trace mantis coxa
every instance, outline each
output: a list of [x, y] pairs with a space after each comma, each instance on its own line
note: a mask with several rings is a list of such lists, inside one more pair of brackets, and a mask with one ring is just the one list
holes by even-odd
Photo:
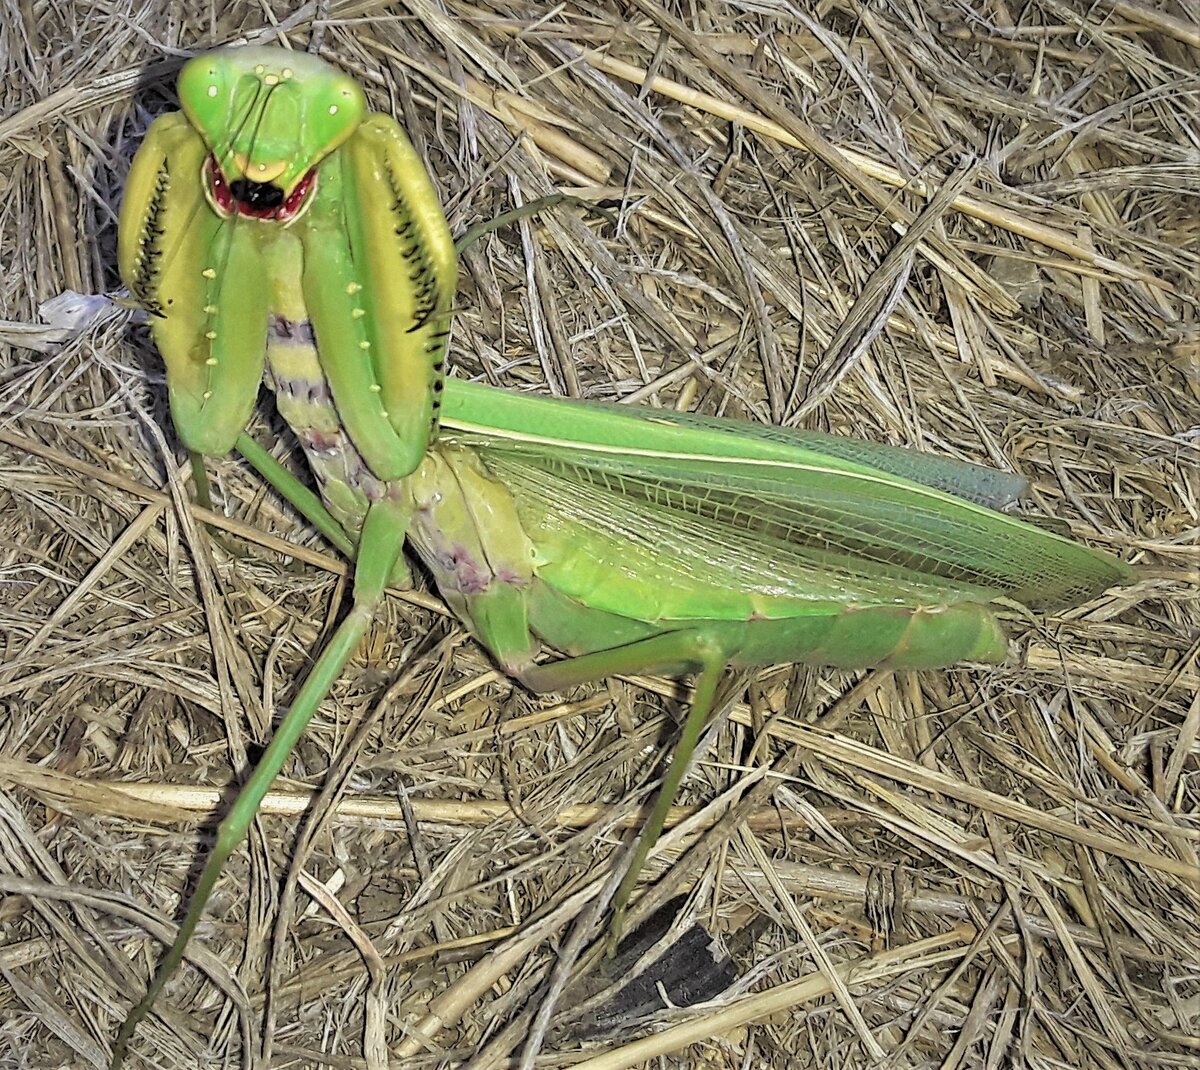
[[[317, 58], [276, 49], [243, 47], [204, 54], [185, 64], [178, 83], [183, 110], [155, 121], [131, 169], [120, 221], [119, 266], [133, 296], [149, 313], [153, 336], [166, 362], [172, 419], [185, 446], [199, 454], [241, 453], [355, 563], [352, 601], [219, 831], [175, 941], [116, 1040], [114, 1065], [180, 960], [220, 873], [304, 727], [358, 646], [388, 585], [412, 581], [402, 550], [409, 542], [445, 601], [504, 670], [534, 692], [554, 691], [617, 673], [695, 674], [693, 702], [664, 784], [615, 899], [616, 928], [728, 668], [795, 662], [846, 667], [934, 668], [962, 661], [1001, 662], [1008, 647], [990, 603], [1004, 597], [1036, 608], [1075, 604], [1132, 575], [1120, 561], [1000, 512], [1020, 491], [1020, 479], [981, 467], [844, 439], [657, 410], [521, 396], [445, 376], [445, 361], [457, 262], [448, 226], [419, 156], [392, 118], [370, 113], [357, 83]], [[320, 497], [292, 478], [243, 432], [264, 380], [307, 456]]]

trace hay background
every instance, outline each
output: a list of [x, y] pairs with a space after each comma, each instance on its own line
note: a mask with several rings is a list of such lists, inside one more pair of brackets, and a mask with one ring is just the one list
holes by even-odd
[[[1012, 664], [923, 674], [776, 669], [744, 679], [682, 801], [704, 806], [678, 887], [698, 886], [689, 913], [727, 935], [744, 984], [701, 1011], [666, 1011], [647, 1047], [550, 1030], [540, 1065], [630, 1066], [666, 1051], [667, 1066], [754, 1066], [1124, 1067], [1197, 1066], [1200, 1019], [1197, 631], [1197, 316], [1200, 28], [1183, 3], [830, 2], [796, 11], [784, 5], [501, 5], [333, 3], [321, 46], [404, 123], [428, 158], [455, 231], [558, 188], [610, 205], [618, 223], [563, 207], [492, 234], [464, 259], [452, 366], [504, 386], [659, 403], [834, 430], [1016, 468], [1035, 481], [1034, 509], [1144, 568], [1138, 584], [1051, 619], [1014, 619]], [[314, 5], [235, 4], [186, 18], [180, 5], [6, 2], [0, 17], [1, 425], [0, 902], [0, 1066], [97, 1066], [162, 948], [145, 931], [172, 917], [208, 840], [196, 824], [243, 765], [336, 612], [343, 572], [328, 548], [234, 459], [209, 464], [234, 533], [214, 544], [178, 509], [186, 468], [167, 419], [160, 363], [124, 309], [105, 305], [81, 332], [45, 327], [35, 310], [63, 290], [114, 295], [114, 216], [128, 162], [152, 115], [173, 105], [172, 75], [187, 52], [234, 40], [308, 42]], [[619, 682], [540, 702], [497, 677], [484, 653], [428, 598], [390, 599], [368, 644], [298, 747], [287, 785], [344, 787], [318, 831], [297, 843], [297, 815], [270, 816], [230, 866], [193, 948], [217, 956], [215, 986], [187, 969], [135, 1040], [134, 1066], [195, 1067], [208, 1048], [239, 1065], [238, 1030], [220, 993], [237, 970], [257, 1025], [265, 984], [273, 994], [273, 1066], [384, 1066], [499, 1065], [523, 1043], [569, 922], [598, 887], [673, 724], [669, 683]], [[280, 891], [303, 867], [307, 888], [328, 882], [345, 916], [288, 904], [272, 973], [263, 972]], [[890, 171], [1006, 212], [1003, 227], [884, 183]], [[753, 126], [783, 108], [829, 144], [823, 160]], [[435, 997], [444, 1022], [426, 1053], [401, 1037]], [[642, 89], [634, 76], [645, 69], [734, 109]], [[495, 947], [517, 949], [472, 991], [469, 966]], [[892, 223], [925, 212], [921, 249], [900, 248]], [[351, 933], [387, 968], [374, 990]], [[265, 404], [256, 433], [290, 445]], [[414, 669], [392, 702], [377, 702], [404, 662]], [[870, 345], [845, 344], [829, 345], [848, 318]], [[655, 876], [680, 858], [678, 836], [656, 854]], [[677, 15], [697, 37], [694, 52], [668, 27]], [[849, 150], [878, 165], [870, 176], [844, 158]], [[342, 760], [360, 724], [356, 763]]]

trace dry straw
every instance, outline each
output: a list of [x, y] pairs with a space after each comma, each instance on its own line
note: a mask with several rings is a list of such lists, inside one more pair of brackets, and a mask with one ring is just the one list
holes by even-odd
[[[818, 5], [515, 5], [329, 3], [320, 46], [409, 128], [430, 165], [456, 230], [557, 190], [604, 205], [609, 216], [564, 206], [491, 235], [464, 259], [453, 358], [458, 374], [559, 394], [641, 401], [834, 430], [1019, 469], [1032, 479], [1037, 511], [1141, 567], [1140, 583], [1052, 620], [1013, 615], [1014, 657], [1004, 668], [892, 674], [777, 669], [730, 682], [730, 702], [647, 874], [657, 899], [690, 891], [685, 916], [723, 934], [742, 980], [704, 1008], [662, 1010], [652, 1026], [581, 1042], [569, 1008], [595, 989], [603, 967], [587, 949], [554, 979], [557, 1012], [535, 1026], [557, 956], [606, 877], [682, 694], [665, 680], [616, 681], [541, 703], [508, 684], [430, 593], [391, 599], [366, 648], [315, 720], [250, 845], [230, 866], [183, 975], [134, 1044], [139, 1066], [195, 1067], [211, 1052], [241, 1064], [314, 1067], [507, 1066], [540, 1046], [539, 1066], [1154, 1067], [1196, 1065], [1200, 1019], [1198, 556], [1200, 28], [1188, 3], [834, 1]], [[114, 294], [114, 216], [128, 162], [152, 115], [172, 105], [171, 76], [184, 53], [229, 41], [308, 43], [314, 4], [271, 19], [264, 4], [219, 5], [189, 22], [178, 4], [8, 4], [0, 26], [0, 518], [0, 637], [0, 1066], [96, 1066], [148, 973], [206, 843], [207, 818], [251, 759], [336, 612], [345, 566], [237, 461], [215, 462], [221, 516], [191, 510], [157, 359], [121, 307], [96, 303], [80, 325], [39, 322], [38, 306], [63, 292]], [[264, 408], [257, 437], [287, 436]]]

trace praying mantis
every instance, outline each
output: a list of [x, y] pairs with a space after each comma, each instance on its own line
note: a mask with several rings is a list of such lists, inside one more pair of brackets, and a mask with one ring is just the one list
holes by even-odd
[[[371, 112], [354, 80], [312, 55], [248, 46], [198, 55], [179, 74], [180, 111], [156, 119], [132, 165], [120, 218], [120, 274], [148, 317], [166, 366], [172, 420], [186, 448], [204, 456], [237, 450], [354, 564], [351, 602], [221, 826], [173, 944], [116, 1037], [112, 1066], [120, 1067], [134, 1031], [178, 966], [221, 872], [312, 715], [362, 641], [387, 587], [413, 582], [403, 549], [408, 542], [447, 604], [505, 672], [538, 694], [630, 671], [695, 676], [692, 701], [675, 754], [613, 904], [616, 930], [728, 669], [794, 662], [843, 667], [936, 668], [964, 661], [1001, 663], [1008, 645], [991, 603], [1003, 597], [1037, 608], [1077, 604], [1133, 575], [1121, 561], [998, 511], [1021, 493], [1020, 478], [978, 466], [846, 439], [659, 410], [518, 395], [445, 376], [445, 364], [457, 268], [449, 228], [420, 157], [392, 118]], [[320, 494], [298, 482], [244, 431], [264, 380], [306, 456]]]

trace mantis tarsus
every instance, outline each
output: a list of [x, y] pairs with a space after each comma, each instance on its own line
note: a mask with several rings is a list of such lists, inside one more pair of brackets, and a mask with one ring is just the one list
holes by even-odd
[[[120, 267], [133, 296], [149, 311], [154, 337], [165, 359], [173, 420], [186, 447], [204, 455], [237, 449], [355, 563], [352, 602], [224, 822], [174, 943], [116, 1040], [113, 1066], [178, 964], [225, 861], [244, 837], [254, 813], [312, 714], [352, 656], [387, 585], [410, 579], [402, 550], [407, 537], [446, 601], [505, 671], [538, 693], [624, 672], [695, 673], [694, 697], [678, 748], [615, 901], [616, 928], [727, 669], [793, 661], [848, 667], [924, 668], [1005, 658], [1006, 640], [989, 604], [1002, 596], [1035, 607], [1074, 604], [1132, 575], [1120, 561], [996, 511], [1018, 495], [1022, 481], [989, 469], [850, 440], [631, 407], [591, 405], [515, 395], [443, 376], [457, 263], [448, 227], [420, 159], [394, 120], [370, 112], [355, 82], [313, 56], [245, 47], [201, 55], [184, 66], [178, 83], [183, 109], [155, 121], [131, 169], [120, 221]], [[305, 490], [242, 432], [264, 377], [308, 457], [321, 497]], [[563, 656], [538, 661], [542, 645]]]

